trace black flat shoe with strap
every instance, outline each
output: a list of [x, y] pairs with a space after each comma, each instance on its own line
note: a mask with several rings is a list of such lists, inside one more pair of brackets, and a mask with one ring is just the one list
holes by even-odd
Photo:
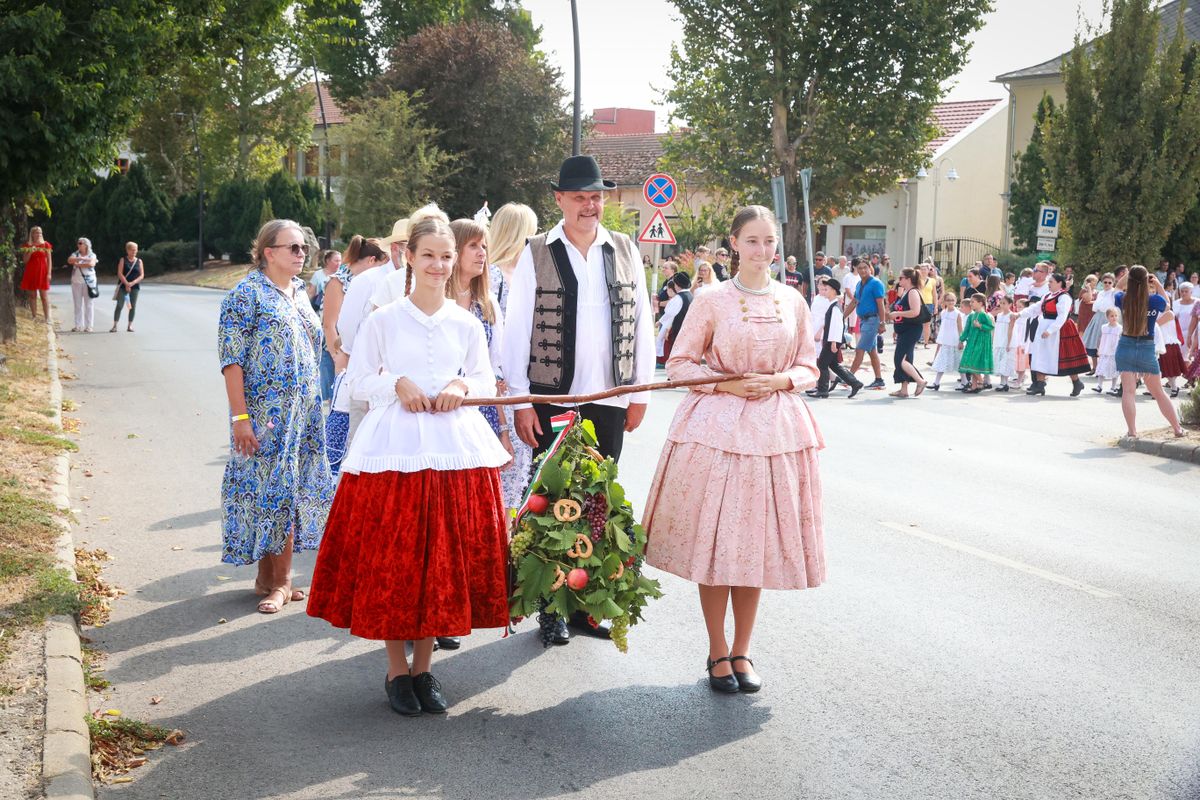
[[[751, 693], [758, 692], [762, 686], [762, 681], [758, 676], [745, 672], [737, 671], [735, 666], [733, 674], [734, 675], [740, 691], [746, 693]], [[732, 665], [736, 661], [745, 661], [753, 668], [753, 663], [751, 659], [746, 656], [733, 656], [729, 659]]]
[[724, 662], [733, 662], [729, 656], [716, 659], [709, 659], [707, 662], [708, 681], [711, 689], [716, 692], [730, 694], [737, 694], [740, 690], [739, 681], [735, 673], [728, 676], [714, 676], [712, 673], [713, 668], [718, 664]]

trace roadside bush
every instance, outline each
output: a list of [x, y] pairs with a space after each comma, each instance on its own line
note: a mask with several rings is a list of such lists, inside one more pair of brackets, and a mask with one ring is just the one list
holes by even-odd
[[192, 269], [197, 268], [197, 241], [163, 241], [155, 244], [139, 254], [142, 258], [148, 276], [158, 275], [167, 272]]
[[266, 195], [263, 180], [234, 180], [220, 187], [208, 208], [209, 213], [206, 217], [206, 229], [211, 221], [213, 233], [211, 240], [220, 253], [229, 253], [233, 261], [248, 261], [250, 247], [257, 232], [259, 218]]

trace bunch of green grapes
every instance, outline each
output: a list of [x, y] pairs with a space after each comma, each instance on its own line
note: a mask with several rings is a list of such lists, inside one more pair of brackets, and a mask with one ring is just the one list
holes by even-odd
[[518, 560], [526, 553], [534, 538], [534, 533], [532, 529], [523, 525], [512, 538], [510, 542], [510, 553], [511, 557], [514, 561]]
[[627, 636], [629, 628], [629, 616], [623, 615], [610, 621], [610, 634], [611, 640], [616, 646], [621, 653], [628, 653], [628, 645]]

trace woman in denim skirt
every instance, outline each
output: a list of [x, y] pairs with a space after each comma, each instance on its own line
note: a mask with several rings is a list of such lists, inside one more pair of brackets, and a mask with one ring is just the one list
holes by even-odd
[[1135, 265], [1118, 282], [1119, 291], [1115, 295], [1115, 306], [1123, 312], [1122, 332], [1115, 356], [1116, 365], [1121, 378], [1122, 409], [1127, 426], [1127, 436], [1136, 437], [1136, 388], [1139, 375], [1158, 404], [1160, 412], [1170, 425], [1176, 437], [1184, 436], [1175, 408], [1163, 389], [1155, 343], [1154, 331], [1160, 314], [1167, 310], [1168, 302], [1156, 277], [1148, 273], [1144, 266]]

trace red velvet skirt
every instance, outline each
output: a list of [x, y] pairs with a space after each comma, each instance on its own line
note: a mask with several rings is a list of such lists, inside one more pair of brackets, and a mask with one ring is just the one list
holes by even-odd
[[487, 468], [465, 470], [344, 474], [335, 496], [315, 566], [307, 607], [308, 614], [325, 620], [360, 637], [377, 640], [417, 640], [433, 636], [465, 636], [476, 628], [503, 628], [509, 621], [507, 582], [507, 535], [499, 471]]
[[1067, 320], [1060, 330], [1059, 365], [1057, 375], [1063, 376], [1083, 374], [1090, 370], [1090, 362], [1079, 333], [1078, 328], [1072, 320]]
[[1166, 345], [1166, 349], [1164, 353], [1159, 356], [1160, 374], [1161, 378], [1169, 378], [1182, 376], [1185, 373], [1186, 365], [1183, 359], [1181, 349], [1178, 344], [1172, 343]]

